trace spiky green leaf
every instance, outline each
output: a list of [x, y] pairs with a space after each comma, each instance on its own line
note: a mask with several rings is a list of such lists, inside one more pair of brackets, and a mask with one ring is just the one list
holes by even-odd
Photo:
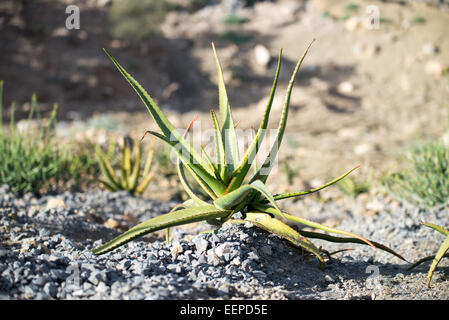
[[[206, 171], [203, 166], [199, 164], [193, 163], [185, 159], [185, 156], [182, 149], [176, 147], [177, 143], [167, 138], [160, 133], [149, 130], [145, 133], [148, 133], [157, 137], [174, 147], [177, 152], [178, 156], [181, 160], [186, 166], [192, 174], [192, 175], [208, 194], [214, 199], [219, 195], [223, 194], [226, 190], [224, 184]], [[208, 168], [207, 162], [205, 165]]]
[[[178, 154], [182, 157], [182, 161], [186, 164], [190, 166], [195, 173], [205, 180], [213, 176], [213, 173], [207, 165], [207, 164], [194, 149], [177, 131], [173, 125], [163, 113], [158, 106], [147, 92], [118, 62], [106, 49], [103, 49], [117, 68], [137, 93], [147, 108], [156, 123], [162, 132], [166, 142], [170, 141], [170, 145], [176, 149]], [[218, 181], [214, 187], [210, 186], [219, 194], [225, 190], [224, 186]]]
[[[339, 237], [321, 233], [309, 231], [299, 230], [299, 233], [305, 237], [319, 239], [331, 242], [340, 243], [350, 243], [368, 245], [366, 242], [358, 238], [352, 237]], [[374, 241], [370, 241], [375, 247], [387, 252], [393, 255], [406, 262], [409, 262], [405, 258], [393, 250], [386, 246], [380, 243]]]
[[112, 166], [110, 162], [107, 158], [105, 154], [98, 148], [97, 147], [96, 154], [97, 158], [100, 169], [107, 179], [108, 180], [108, 184], [117, 188], [117, 189], [121, 189], [121, 185], [120, 180], [115, 173], [115, 171]]
[[324, 260], [317, 247], [307, 239], [302, 236], [296, 231], [292, 228], [278, 220], [269, 216], [268, 214], [263, 213], [251, 212], [245, 213], [246, 217], [242, 221], [246, 222], [250, 222], [256, 226], [268, 232], [276, 234], [292, 243], [297, 246], [303, 248], [307, 251], [313, 254], [317, 257], [319, 261], [319, 265], [320, 269], [325, 269], [325, 264]]
[[427, 287], [431, 287], [430, 286], [431, 279], [436, 268], [439, 263], [449, 248], [449, 235], [448, 235], [441, 246], [440, 247], [435, 256], [428, 272], [427, 279]]
[[188, 195], [196, 204], [201, 205], [207, 205], [207, 203], [199, 198], [193, 191], [193, 190], [190, 186], [185, 175], [184, 169], [184, 165], [178, 159], [177, 164], [178, 176], [182, 185], [184, 189]]
[[228, 187], [228, 191], [232, 191], [239, 187], [242, 183], [255, 159], [257, 155], [258, 150], [263, 139], [266, 133], [266, 130], [268, 126], [269, 118], [274, 97], [276, 90], [280, 69], [282, 57], [282, 49], [279, 55], [278, 63], [271, 91], [264, 114], [262, 119], [258, 130], [256, 135], [252, 141], [250, 145], [243, 156], [233, 176], [230, 184]]
[[212, 42], [212, 46], [216, 62], [218, 77], [219, 105], [220, 118], [222, 127], [221, 128], [222, 135], [224, 148], [225, 152], [226, 162], [230, 169], [229, 170], [231, 174], [236, 167], [238, 162], [238, 148], [236, 135], [229, 102], [224, 81], [222, 70], [215, 47]]
[[218, 122], [215, 112], [212, 110], [210, 111], [214, 130], [214, 139], [216, 148], [217, 168], [221, 179], [226, 185], [229, 178], [229, 174], [228, 169], [226, 162], [224, 145], [223, 140]]
[[422, 224], [424, 225], [438, 232], [439, 232], [445, 236], [449, 236], [449, 231], [442, 227], [431, 223], [425, 222]]
[[277, 205], [272, 195], [266, 187], [260, 180], [256, 180], [250, 184], [244, 185], [233, 191], [225, 194], [215, 200], [214, 201], [214, 205], [219, 208], [226, 209], [230, 209], [240, 204], [245, 204], [247, 201], [243, 201], [248, 195], [252, 190], [255, 190], [263, 195], [280, 211], [280, 209]]
[[327, 232], [345, 235], [347, 236], [356, 238], [364, 242], [372, 247], [376, 249], [372, 242], [356, 234], [342, 230], [325, 226], [318, 223], [289, 214], [284, 211], [282, 211], [277, 208], [270, 207], [262, 205], [254, 205], [255, 208], [264, 212], [266, 212], [274, 215], [283, 217], [291, 221], [293, 221], [313, 228], [322, 230]]
[[134, 153], [135, 157], [134, 164], [131, 163], [131, 157], [130, 160], [130, 166], [132, 166], [132, 168], [128, 181], [129, 191], [130, 189], [133, 193], [137, 187], [139, 176], [140, 170], [141, 150], [140, 142], [134, 141]]
[[280, 146], [282, 141], [286, 126], [289, 109], [291, 94], [297, 73], [314, 40], [309, 44], [309, 45], [303, 55], [299, 60], [295, 67], [288, 86], [287, 91], [285, 98], [280, 121], [278, 126], [276, 138], [274, 143], [267, 157], [262, 166], [258, 171], [256, 175], [254, 175], [251, 181], [260, 180], [265, 183], [273, 166]]
[[139, 224], [105, 244], [94, 249], [93, 252], [98, 255], [106, 253], [136, 238], [152, 232], [175, 226], [201, 221], [211, 219], [221, 218], [229, 214], [230, 210], [220, 210], [210, 205], [207, 206], [195, 207], [173, 211], [169, 213], [155, 217]]
[[289, 198], [302, 196], [317, 192], [338, 182], [347, 176], [352, 172], [360, 166], [356, 166], [342, 175], [323, 185], [317, 188], [312, 189], [307, 191], [296, 192], [292, 192], [279, 194], [274, 195], [274, 199], [277, 200], [281, 200]]

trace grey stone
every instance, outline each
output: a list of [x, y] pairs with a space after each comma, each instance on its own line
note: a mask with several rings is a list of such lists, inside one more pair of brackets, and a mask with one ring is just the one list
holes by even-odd
[[44, 293], [53, 298], [56, 298], [58, 288], [57, 287], [54, 283], [50, 282], [48, 282], [44, 285], [43, 289]]
[[204, 238], [200, 236], [197, 236], [193, 238], [192, 241], [195, 245], [196, 249], [199, 253], [202, 253], [206, 251], [208, 246], [208, 241], [204, 239]]
[[125, 260], [120, 263], [120, 264], [123, 269], [126, 270], [131, 266], [131, 261], [127, 260]]
[[220, 259], [219, 258], [215, 253], [215, 248], [214, 248], [207, 250], [207, 263], [211, 265], [216, 266], [220, 263]]
[[272, 250], [270, 246], [262, 246], [260, 249], [261, 252], [267, 255], [272, 255]]

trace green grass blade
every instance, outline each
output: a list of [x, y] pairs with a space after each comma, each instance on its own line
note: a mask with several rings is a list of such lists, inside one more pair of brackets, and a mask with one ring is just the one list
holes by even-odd
[[[432, 255], [423, 258], [414, 263], [409, 267], [408, 266], [407, 271], [409, 271], [415, 268], [421, 264], [425, 262], [434, 260], [435, 256], [436, 255]], [[449, 258], [449, 253], [445, 253], [442, 258], [445, 257], [445, 258]]]
[[13, 133], [17, 133], [18, 131], [16, 130], [15, 121], [15, 105], [16, 105], [14, 101], [11, 105], [10, 120], [10, 132]]
[[432, 264], [428, 272], [427, 279], [427, 287], [430, 287], [431, 278], [432, 278], [434, 271], [441, 260], [445, 255], [449, 248], [449, 235], [448, 235], [439, 249], [433, 260]]
[[92, 252], [98, 255], [106, 253], [136, 238], [152, 232], [175, 226], [211, 219], [218, 218], [228, 215], [231, 212], [227, 210], [219, 210], [213, 206], [209, 205], [207, 206], [195, 207], [173, 211], [169, 213], [155, 217], [137, 225], [126, 232], [103, 245], [95, 248]]
[[35, 93], [33, 93], [31, 98], [30, 109], [28, 117], [29, 122], [31, 120], [32, 120], [34, 112], [37, 108], [37, 97]]
[[256, 135], [249, 146], [241, 160], [236, 170], [227, 191], [232, 191], [239, 187], [242, 183], [248, 172], [252, 164], [256, 157], [258, 150], [263, 139], [266, 133], [267, 128], [272, 105], [274, 98], [278, 81], [282, 57], [282, 49], [279, 55], [278, 63], [271, 91], [265, 111], [258, 130]]
[[260, 180], [265, 183], [274, 164], [280, 146], [282, 141], [286, 126], [288, 115], [291, 94], [297, 73], [314, 40], [313, 39], [296, 65], [292, 75], [288, 86], [286, 95], [284, 100], [284, 104], [277, 132], [276, 139], [266, 159], [256, 175], [251, 179], [251, 182], [255, 180]]
[[[352, 243], [366, 245], [370, 245], [364, 241], [358, 238], [352, 237], [339, 237], [321, 233], [309, 231], [299, 230], [299, 233], [305, 237], [319, 239], [331, 242], [340, 243]], [[393, 255], [406, 262], [409, 262], [405, 258], [393, 250], [382, 244], [374, 241], [370, 241], [375, 247], [387, 252]]]
[[435, 230], [435, 231], [439, 232], [445, 236], [449, 236], [449, 231], [445, 229], [444, 228], [437, 225], [431, 223], [427, 223], [423, 222], [423, 226], [424, 225]]
[[[312, 243], [307, 239], [302, 236], [295, 230], [287, 225], [276, 219], [271, 217], [267, 214], [263, 213], [258, 213], [250, 212], [246, 213], [246, 217], [242, 221], [246, 222], [250, 222], [256, 226], [268, 232], [273, 233], [287, 240], [296, 246], [304, 248], [307, 251], [313, 254], [317, 257], [319, 261], [319, 265], [320, 269], [325, 269], [325, 263], [323, 258], [318, 248]], [[233, 221], [237, 221], [234, 218]]]
[[274, 197], [275, 200], [281, 200], [293, 197], [297, 197], [306, 195], [317, 192], [321, 190], [338, 182], [347, 176], [352, 172], [358, 168], [359, 168], [359, 165], [344, 173], [344, 174], [325, 184], [317, 188], [306, 191], [277, 194]]
[[0, 80], [0, 134], [3, 135], [3, 93], [4, 81], [2, 80]]
[[212, 46], [215, 58], [218, 75], [219, 105], [220, 118], [222, 126], [222, 135], [226, 159], [226, 163], [228, 164], [229, 168], [229, 172], [232, 173], [236, 167], [238, 162], [238, 149], [236, 135], [230, 107], [223, 76], [222, 70], [215, 47], [212, 42]]

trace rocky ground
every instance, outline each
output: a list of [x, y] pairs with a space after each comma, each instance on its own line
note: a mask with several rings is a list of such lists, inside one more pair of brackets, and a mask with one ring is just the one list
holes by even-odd
[[[215, 234], [196, 234], [200, 230], [207, 230], [207, 225], [196, 225], [192, 228], [175, 228], [170, 245], [166, 244], [161, 234], [134, 241], [105, 255], [96, 256], [90, 252], [92, 248], [106, 241], [137, 222], [168, 211], [173, 204], [134, 198], [125, 193], [96, 192], [92, 193], [63, 194], [36, 199], [29, 195], [19, 199], [4, 186], [0, 191], [1, 210], [0, 215], [1, 228], [0, 297], [4, 299], [398, 299], [449, 299], [448, 262], [443, 260], [434, 275], [431, 288], [426, 288], [427, 264], [412, 271], [406, 271], [407, 264], [398, 258], [366, 246], [340, 245], [316, 242], [329, 251], [351, 247], [355, 250], [335, 254], [324, 271], [320, 271], [315, 260], [302, 255], [276, 236], [267, 234], [250, 225], [226, 225]], [[444, 207], [426, 211], [402, 205], [393, 209], [387, 203], [382, 213], [373, 217], [355, 216], [350, 210], [331, 204], [327, 205], [311, 202], [311, 209], [318, 208], [314, 221], [322, 221], [329, 215], [342, 220], [338, 227], [386, 244], [410, 261], [435, 253], [443, 238], [419, 224], [421, 220], [444, 224], [447, 220], [448, 209]]]
[[[20, 2], [29, 4], [22, 10], [15, 0], [0, 2], [0, 74], [5, 83], [5, 106], [16, 100], [18, 121], [28, 115], [30, 94], [36, 91], [44, 117], [55, 102], [59, 104], [57, 134], [60, 139], [91, 139], [103, 144], [111, 133], [129, 134], [140, 138], [144, 131], [155, 126], [145, 108], [100, 49], [108, 48], [151, 93], [176, 127], [184, 128], [196, 114], [203, 128], [210, 128], [209, 109], [217, 105], [216, 74], [210, 42], [215, 43], [223, 68], [235, 120], [242, 120], [238, 128], [244, 130], [257, 126], [269, 92], [279, 49], [283, 48], [284, 61], [270, 126], [276, 127], [283, 96], [294, 64], [312, 38], [316, 40], [299, 74], [293, 94], [285, 141], [281, 149], [279, 166], [268, 183], [272, 192], [306, 189], [318, 185], [358, 164], [363, 166], [351, 175], [355, 181], [365, 182], [372, 173], [368, 191], [355, 198], [343, 198], [338, 188], [297, 202], [286, 200], [282, 206], [292, 213], [384, 243], [413, 261], [436, 252], [443, 239], [433, 231], [420, 225], [423, 220], [447, 226], [448, 208], [421, 209], [390, 199], [376, 182], [387, 171], [399, 165], [405, 149], [420, 139], [438, 139], [447, 131], [448, 82], [443, 75], [443, 68], [449, 65], [448, 10], [446, 1], [438, 7], [424, 5], [422, 1], [298, 0], [261, 1], [250, 7], [238, 6], [239, 1], [214, 1], [198, 10], [179, 10], [168, 13], [159, 34], [136, 44], [111, 37], [107, 14], [110, 1], [80, 0], [81, 30], [68, 32], [64, 27], [66, 1], [41, 0]], [[89, 251], [139, 222], [167, 211], [177, 203], [172, 200], [178, 182], [158, 174], [143, 198], [94, 190], [81, 193], [65, 193], [37, 198], [29, 194], [19, 197], [0, 187], [0, 298], [9, 299], [404, 299], [448, 299], [448, 261], [443, 259], [434, 276], [431, 290], [425, 287], [428, 264], [408, 272], [406, 262], [368, 247], [318, 243], [329, 251], [350, 247], [355, 249], [336, 254], [324, 272], [318, 269], [315, 261], [301, 255], [276, 236], [266, 234], [249, 225], [225, 226], [216, 234], [195, 235], [207, 225], [175, 229], [172, 242], [167, 246], [161, 232], [133, 242], [99, 258]], [[373, 4], [380, 12], [378, 28], [366, 26], [366, 11]], [[240, 17], [239, 23], [223, 23], [231, 14]], [[9, 118], [8, 110], [3, 111], [4, 120]]]

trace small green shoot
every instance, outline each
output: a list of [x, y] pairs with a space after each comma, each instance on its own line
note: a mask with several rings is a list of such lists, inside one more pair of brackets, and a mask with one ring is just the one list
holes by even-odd
[[371, 185], [373, 177], [373, 172], [371, 169], [370, 171], [367, 178], [364, 182], [360, 183], [358, 183], [353, 179], [349, 176], [344, 179], [343, 179], [338, 183], [338, 187], [342, 193], [343, 193], [348, 196], [352, 197], [356, 197], [360, 194], [369, 192]]
[[346, 8], [344, 8], [347, 13], [351, 13], [356, 12], [358, 11], [359, 7], [357, 4], [353, 3], [349, 3], [344, 7]]
[[440, 226], [429, 223], [424, 223], [422, 224], [442, 234], [445, 238], [445, 239], [437, 252], [435, 256], [429, 256], [421, 259], [408, 268], [409, 271], [421, 264], [427, 261], [433, 261], [429, 269], [427, 276], [427, 288], [430, 288], [430, 283], [434, 272], [439, 263], [443, 257], [449, 258], [449, 254], [445, 253], [449, 250], [449, 231]]
[[285, 161], [287, 162], [284, 162], [282, 167], [282, 171], [285, 175], [287, 179], [287, 181], [290, 185], [294, 183], [294, 177], [298, 175], [300, 168], [299, 166], [292, 167], [292, 166], [289, 161]]
[[222, 20], [223, 25], [224, 24], [229, 25], [240, 25], [245, 23], [249, 21], [249, 19], [247, 18], [242, 17], [235, 14], [231, 14], [227, 16]]
[[414, 24], [418, 24], [419, 25], [424, 24], [426, 23], [426, 19], [425, 18], [420, 16], [417, 16], [413, 18], [411, 22]]
[[237, 45], [241, 45], [247, 43], [252, 40], [253, 36], [250, 34], [237, 32], [229, 30], [227, 30], [219, 34], [219, 38]]
[[[115, 170], [108, 155], [99, 148], [97, 148], [96, 153], [99, 165], [104, 177], [103, 179], [99, 179], [99, 181], [104, 187], [110, 191], [114, 191], [125, 190], [135, 195], [140, 195], [145, 191], [154, 175], [154, 171], [152, 170], [152, 162], [154, 151], [154, 145], [155, 139], [150, 140], [152, 141], [144, 165], [142, 162], [142, 158], [140, 141], [131, 139], [128, 137], [123, 137], [123, 144], [121, 152], [122, 156], [120, 164], [120, 170]], [[110, 156], [112, 147], [110, 147], [108, 152]], [[114, 143], [109, 145], [114, 147]]]

